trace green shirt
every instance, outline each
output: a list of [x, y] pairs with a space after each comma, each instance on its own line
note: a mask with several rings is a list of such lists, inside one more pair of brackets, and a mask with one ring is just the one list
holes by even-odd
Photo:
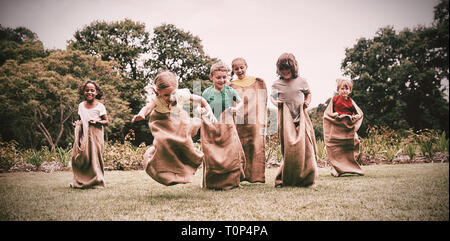
[[217, 120], [220, 120], [220, 116], [222, 112], [228, 108], [233, 106], [233, 102], [235, 102], [239, 103], [240, 99], [237, 93], [232, 87], [225, 85], [223, 90], [220, 92], [214, 89], [214, 85], [208, 88], [203, 92], [202, 96], [208, 103], [213, 111], [214, 115], [216, 116]]

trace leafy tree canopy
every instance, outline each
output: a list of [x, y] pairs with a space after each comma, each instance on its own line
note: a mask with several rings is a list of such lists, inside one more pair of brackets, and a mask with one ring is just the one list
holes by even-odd
[[189, 88], [193, 93], [194, 89], [193, 82], [196, 80], [201, 82], [201, 90], [203, 90], [212, 84], [208, 80], [209, 71], [210, 67], [217, 59], [212, 58], [205, 54], [200, 38], [187, 31], [182, 30], [171, 24], [164, 24], [154, 28], [154, 34], [150, 46], [150, 58], [145, 64], [149, 69], [149, 76], [153, 79], [160, 70], [169, 70], [173, 72], [178, 76], [180, 83], [180, 88]]
[[[448, 76], [448, 58], [445, 62], [443, 56], [448, 56], [448, 45], [440, 45], [438, 39], [442, 38], [442, 32], [436, 30], [436, 27], [428, 27], [419, 26], [413, 29], [405, 29], [397, 33], [393, 28], [388, 26], [380, 29], [372, 39], [360, 38], [352, 48], [347, 48], [345, 57], [341, 66], [345, 73], [354, 80], [353, 97], [365, 113], [366, 123], [377, 125], [385, 125], [395, 129], [413, 128], [418, 129], [428, 128], [448, 130], [448, 109], [449, 105], [444, 94], [445, 88], [441, 84], [442, 80]], [[446, 5], [447, 10], [449, 1], [443, 1]], [[448, 28], [446, 35], [448, 40]], [[448, 19], [448, 9], [446, 18]]]
[[77, 112], [78, 105], [83, 99], [78, 92], [79, 85], [88, 79], [98, 81], [105, 95], [104, 102], [112, 123], [107, 128], [107, 134], [119, 133], [126, 119], [131, 119], [131, 114], [126, 101], [122, 100], [115, 86], [120, 85], [123, 80], [122, 76], [114, 68], [114, 63], [103, 61], [98, 58], [86, 55], [80, 51], [54, 51], [47, 57], [34, 59], [26, 63], [19, 64], [16, 60], [8, 60], [0, 69], [0, 110], [0, 114], [5, 121], [0, 122], [1, 126], [1, 137], [7, 140], [12, 139], [18, 140], [22, 146], [31, 147], [47, 145], [53, 148], [57, 146], [66, 146], [72, 141], [73, 131], [72, 122], [78, 119]]
[[121, 21], [108, 22], [102, 21], [95, 21], [82, 29], [75, 32], [74, 39], [69, 41], [68, 49], [74, 49], [83, 51], [90, 55], [99, 57], [104, 61], [114, 61], [118, 63], [118, 67], [125, 78], [125, 84], [121, 86], [117, 86], [120, 91], [121, 97], [128, 101], [133, 112], [138, 112], [144, 102], [142, 96], [144, 93], [144, 88], [148, 81], [145, 77], [143, 64], [144, 56], [149, 50], [150, 39], [149, 34], [145, 29], [145, 24], [133, 21], [129, 19]]
[[24, 27], [19, 27], [14, 29], [10, 28], [5, 28], [0, 25], [0, 66], [4, 64], [8, 59], [14, 59], [19, 63], [23, 63], [28, 61], [34, 58], [43, 57], [47, 56], [48, 54], [44, 49], [42, 42], [38, 40], [38, 38], [36, 34], [30, 30]]

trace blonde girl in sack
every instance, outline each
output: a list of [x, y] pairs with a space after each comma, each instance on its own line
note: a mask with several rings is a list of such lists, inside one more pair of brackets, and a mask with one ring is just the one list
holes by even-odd
[[267, 116], [267, 90], [266, 85], [263, 79], [246, 75], [248, 65], [244, 58], [237, 58], [232, 61], [232, 71], [231, 75], [237, 75], [237, 79], [232, 80], [229, 86], [236, 91], [243, 103], [243, 106], [236, 116], [236, 126], [242, 146], [244, 150], [246, 160], [244, 169], [245, 177], [242, 181], [247, 181], [251, 183], [265, 183], [265, 152], [264, 147], [265, 137], [264, 139]]
[[188, 102], [200, 103], [199, 109], [202, 108], [204, 116], [213, 122], [217, 122], [207, 102], [200, 96], [192, 94], [188, 89], [178, 89], [178, 82], [175, 75], [169, 71], [165, 71], [158, 74], [155, 79], [153, 89], [156, 95], [151, 98], [145, 107], [142, 108], [138, 114], [133, 117], [132, 122], [145, 120], [146, 115], [150, 114], [149, 123], [149, 127], [154, 138], [153, 146], [148, 149], [144, 155], [144, 168], [148, 175], [158, 182], [166, 186], [192, 182], [194, 173], [202, 162], [203, 153], [195, 147], [192, 138], [199, 130], [201, 123], [200, 118], [190, 118], [189, 114], [183, 109], [183, 105]]

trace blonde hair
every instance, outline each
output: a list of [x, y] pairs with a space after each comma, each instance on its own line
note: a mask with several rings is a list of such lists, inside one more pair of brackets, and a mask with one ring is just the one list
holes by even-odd
[[344, 85], [347, 85], [350, 90], [352, 90], [353, 86], [353, 81], [350, 79], [344, 79], [338, 78], [340, 79], [336, 79], [337, 85], [337, 89], [338, 91], [340, 87]]
[[234, 74], [233, 70], [233, 66], [234, 67], [236, 62], [241, 61], [242, 61], [247, 68], [248, 68], [247, 62], [246, 62], [244, 58], [240, 57], [233, 59], [231, 66], [232, 66], [231, 73], [231, 79], [232, 79]]
[[228, 73], [229, 71], [228, 66], [227, 68], [226, 64], [221, 61], [215, 63], [211, 66], [210, 71], [210, 75], [213, 76], [214, 72], [219, 71], [223, 71]]
[[154, 86], [152, 87], [155, 92], [155, 87], [157, 91], [163, 90], [163, 89], [171, 87], [178, 87], [178, 82], [176, 78], [176, 75], [170, 71], [164, 71], [159, 73], [158, 73], [155, 79], [154, 80]]
[[276, 73], [282, 78], [280, 71], [283, 70], [290, 70], [292, 75], [292, 77], [293, 79], [298, 77], [298, 63], [294, 55], [290, 53], [283, 53], [278, 59], [276, 65], [277, 68]]

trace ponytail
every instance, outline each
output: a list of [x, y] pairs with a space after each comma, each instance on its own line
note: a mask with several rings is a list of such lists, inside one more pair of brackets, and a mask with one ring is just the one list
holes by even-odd
[[152, 92], [153, 90], [153, 94], [154, 92], [157, 96], [158, 94], [158, 92], [155, 85], [154, 84], [150, 84], [152, 85], [149, 85], [149, 88]]

